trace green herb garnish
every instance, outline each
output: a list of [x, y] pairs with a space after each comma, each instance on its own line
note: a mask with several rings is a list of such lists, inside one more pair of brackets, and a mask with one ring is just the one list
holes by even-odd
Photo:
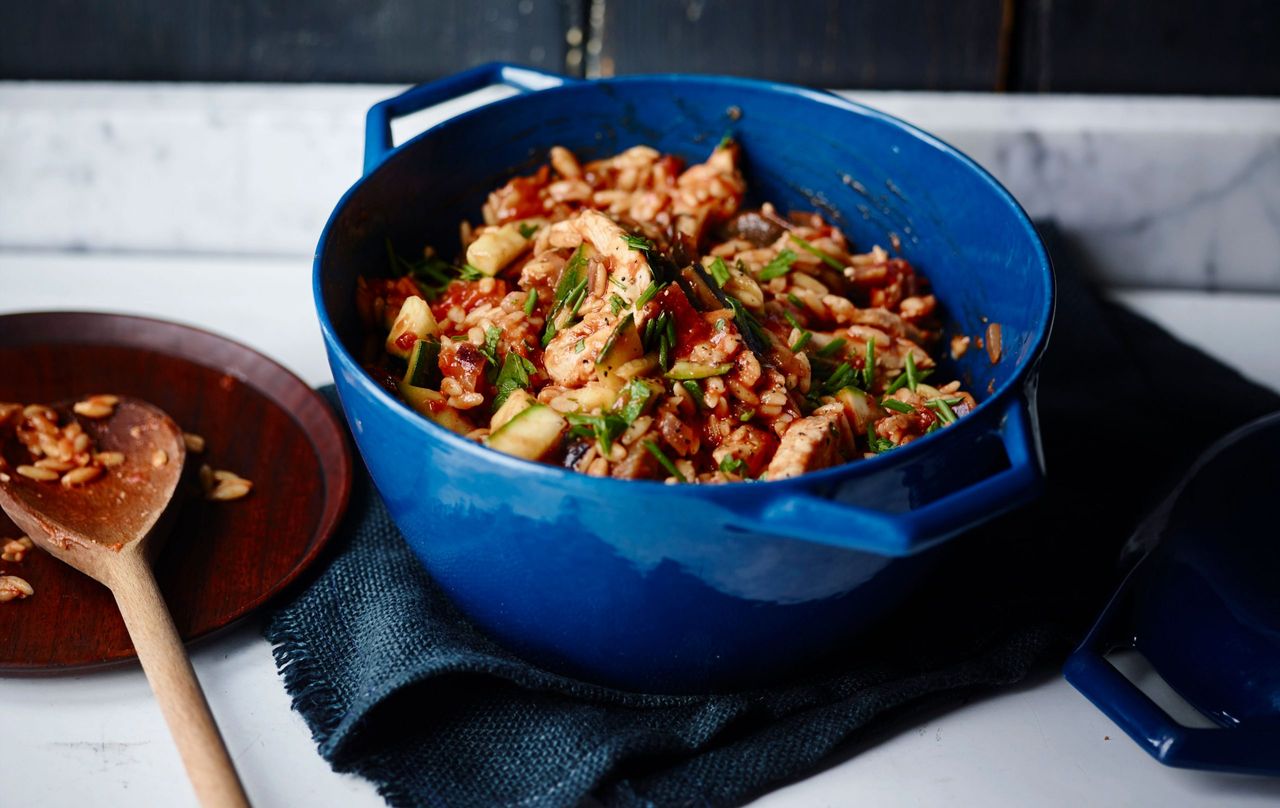
[[729, 304], [734, 313], [734, 319], [739, 331], [750, 331], [759, 342], [767, 346], [769, 344], [767, 335], [763, 327], [751, 312], [740, 301], [733, 297], [728, 297]]
[[628, 234], [623, 236], [623, 240], [631, 250], [640, 251], [651, 251], [654, 247], [653, 242], [648, 239], [641, 236]]
[[743, 470], [746, 468], [746, 463], [740, 458], [734, 455], [727, 455], [719, 462], [719, 470], [722, 472], [742, 475]]
[[755, 409], [749, 409], [742, 412], [739, 416], [739, 421], [744, 423], [750, 421], [754, 417], [755, 413]]
[[613, 442], [627, 429], [627, 423], [621, 416], [615, 413], [605, 413], [597, 415], [592, 415], [577, 413], [569, 413], [564, 416], [571, 425], [570, 434], [579, 437], [594, 437], [602, 455], [606, 456], [610, 454]]
[[538, 295], [535, 289], [528, 292], [524, 307], [524, 312], [527, 317], [532, 316], [538, 300]]
[[821, 384], [819, 388], [819, 396], [828, 395], [833, 395], [840, 390], [849, 386], [857, 386], [858, 373], [849, 362], [840, 364]]
[[609, 300], [610, 308], [612, 315], [617, 315], [619, 312], [627, 307], [627, 301], [615, 293], [610, 295]]
[[554, 292], [552, 304], [548, 312], [546, 326], [541, 342], [544, 347], [551, 341], [557, 330], [556, 320], [559, 313], [570, 301], [570, 296], [576, 294], [579, 287], [585, 288], [585, 280], [583, 272], [587, 260], [584, 253], [584, 245], [579, 245], [566, 264]]
[[866, 353], [863, 371], [864, 388], [870, 392], [875, 380], [875, 363], [876, 359], [875, 350], [875, 339], [873, 335], [868, 341], [866, 348]]
[[841, 271], [844, 267], [838, 260], [799, 236], [792, 234], [789, 238], [804, 250], [820, 258], [824, 263], [833, 268]]
[[783, 276], [789, 272], [798, 255], [789, 249], [784, 249], [761, 270], [757, 278], [762, 281], [768, 281]]
[[493, 368], [498, 367], [497, 351], [502, 332], [498, 327], [492, 326], [485, 331], [485, 342], [479, 349]]
[[823, 358], [831, 357], [840, 351], [846, 343], [845, 338], [837, 337], [817, 351], [816, 355]]
[[581, 353], [585, 348], [585, 339], [579, 339], [574, 347], [574, 353]]
[[637, 311], [643, 307], [654, 298], [658, 294], [662, 287], [656, 281], [652, 281], [641, 293], [636, 300], [635, 307]]
[[518, 230], [521, 236], [527, 240], [538, 230], [538, 226], [534, 224], [526, 222], [521, 222], [518, 226]]
[[925, 402], [925, 405], [937, 410], [939, 416], [945, 424], [950, 425], [956, 421], [957, 417], [946, 399], [937, 398], [939, 399], [931, 399]]
[[874, 424], [868, 424], [867, 431], [867, 438], [870, 451], [877, 454], [882, 453], [898, 447], [889, 439], [879, 437], [874, 430]]
[[726, 264], [722, 258], [717, 255], [711, 263], [709, 267], [709, 272], [719, 288], [724, 288], [731, 276]]
[[792, 312], [784, 309], [783, 312], [784, 317], [790, 325], [797, 329], [802, 331], [806, 330], [804, 326]]
[[706, 403], [701, 386], [696, 380], [688, 379], [680, 383], [689, 394], [700, 409], [706, 409]]
[[788, 293], [786, 297], [790, 303], [798, 309], [803, 310], [805, 308], [801, 300], [793, 293]]
[[733, 141], [731, 132], [726, 132], [717, 144], [716, 149], [720, 149], [725, 148], [732, 144]]
[[627, 402], [620, 413], [628, 426], [643, 414], [650, 400], [654, 394], [653, 388], [638, 378], [633, 378], [624, 390], [627, 394]]
[[670, 476], [677, 478], [680, 482], [689, 482], [684, 475], [658, 446], [653, 440], [643, 440], [642, 444], [647, 451], [660, 463]]
[[468, 263], [463, 265], [459, 273], [460, 279], [471, 282], [480, 280], [487, 277], [485, 273]]
[[905, 414], [911, 414], [916, 412], [915, 408], [906, 403], [896, 399], [885, 399], [881, 404], [887, 408]]
[[798, 339], [790, 347], [790, 349], [793, 353], [797, 353], [809, 344], [812, 338], [812, 333], [808, 331], [802, 331], [802, 332]]
[[518, 389], [529, 389], [531, 376], [536, 374], [536, 367], [530, 360], [510, 350], [504, 358], [503, 364], [495, 380], [496, 395], [493, 403], [495, 410], [504, 404], [512, 392]]

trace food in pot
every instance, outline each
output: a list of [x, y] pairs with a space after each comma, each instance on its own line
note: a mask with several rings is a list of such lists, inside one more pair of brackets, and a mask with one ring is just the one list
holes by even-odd
[[932, 377], [940, 334], [937, 301], [912, 265], [878, 247], [856, 254], [841, 231], [814, 212], [782, 215], [770, 205], [745, 210], [739, 147], [727, 138], [700, 164], [685, 167], [680, 158], [640, 145], [606, 159], [583, 163], [566, 148], [551, 149], [550, 164], [493, 190], [483, 208], [483, 225], [461, 225], [461, 253], [449, 262], [428, 246], [417, 260], [406, 260], [388, 246], [390, 273], [357, 279], [357, 308], [370, 333], [366, 365], [373, 375], [425, 417], [498, 451], [595, 475], [674, 482], [721, 482], [785, 478], [886, 452], [954, 423], [977, 405], [957, 380], [938, 384]]

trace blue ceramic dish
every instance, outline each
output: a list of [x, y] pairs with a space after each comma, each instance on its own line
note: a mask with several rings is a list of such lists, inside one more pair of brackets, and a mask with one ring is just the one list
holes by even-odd
[[[1042, 476], [1034, 413], [1035, 369], [1049, 332], [1053, 302], [1053, 274], [1043, 245], [1022, 209], [988, 174], [946, 144], [889, 116], [819, 91], [731, 78], [656, 76], [581, 82], [505, 65], [488, 65], [406, 92], [369, 110], [365, 174], [339, 202], [318, 243], [313, 286], [321, 327], [342, 404], [370, 473], [413, 551], [460, 608], [493, 637], [536, 662], [577, 677], [630, 689], [669, 692], [726, 688], [780, 676], [847, 642], [910, 594], [945, 540], [1036, 495]], [[900, 239], [902, 253], [927, 275], [948, 312], [952, 333], [983, 334], [989, 320], [1003, 327], [1003, 357], [995, 364], [977, 347], [950, 368], [986, 399], [957, 425], [875, 458], [783, 481], [705, 487], [599, 479], [494, 453], [424, 420], [376, 384], [352, 356], [361, 339], [352, 297], [357, 274], [384, 266], [387, 237], [404, 253], [455, 242], [459, 219], [475, 217], [488, 191], [516, 172], [531, 170], [558, 143], [593, 158], [643, 143], [699, 162], [727, 131], [742, 144], [751, 197], [786, 209], [822, 209], [862, 249]], [[521, 92], [446, 121], [392, 149], [390, 120], [498, 82]]]
[[[1064, 669], [1066, 678], [1156, 760], [1171, 766], [1251, 773], [1280, 775], [1280, 584], [1280, 543], [1276, 542], [1274, 504], [1280, 481], [1280, 414], [1273, 414], [1240, 429], [1209, 450], [1170, 499], [1139, 533], [1138, 542], [1155, 547], [1132, 571]], [[1187, 727], [1163, 710], [1108, 662], [1104, 654], [1121, 649], [1137, 649], [1171, 688], [1215, 726]]]

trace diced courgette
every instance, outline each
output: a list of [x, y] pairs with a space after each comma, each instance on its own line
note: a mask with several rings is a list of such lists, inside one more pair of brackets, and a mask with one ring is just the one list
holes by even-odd
[[536, 403], [536, 399], [527, 391], [523, 389], [516, 389], [511, 392], [507, 399], [491, 418], [490, 427], [491, 432], [496, 432], [508, 423], [519, 413]]
[[727, 363], [714, 365], [698, 363], [685, 360], [680, 360], [675, 363], [669, 371], [665, 374], [667, 378], [679, 380], [702, 379], [727, 374], [732, 368], [732, 364]]
[[414, 344], [409, 357], [408, 368], [404, 378], [406, 384], [420, 388], [435, 388], [439, 386], [441, 376], [438, 364], [438, 359], [442, 343], [434, 339], [419, 339]]
[[474, 427], [453, 408], [445, 404], [445, 397], [438, 391], [410, 385], [402, 381], [398, 386], [399, 392], [408, 404], [416, 411], [453, 432], [464, 435], [471, 431]]
[[560, 444], [561, 437], [567, 426], [567, 420], [547, 405], [533, 404], [518, 413], [508, 422], [489, 436], [487, 445], [491, 448], [518, 457], [536, 461], [546, 456]]
[[885, 412], [878, 404], [873, 397], [858, 389], [847, 386], [836, 393], [836, 399], [843, 404], [847, 414], [853, 423], [854, 430], [859, 433], [863, 433], [871, 423], [885, 416]]
[[466, 253], [466, 262], [488, 276], [495, 275], [509, 264], [529, 247], [532, 235], [546, 221], [542, 219], [529, 219], [486, 228], [468, 247]]
[[[419, 296], [411, 296], [406, 298], [386, 340], [385, 345], [387, 352], [405, 359], [410, 357], [414, 342], [437, 334], [438, 328], [436, 321], [426, 301]], [[413, 339], [406, 339], [407, 335], [412, 335]]]

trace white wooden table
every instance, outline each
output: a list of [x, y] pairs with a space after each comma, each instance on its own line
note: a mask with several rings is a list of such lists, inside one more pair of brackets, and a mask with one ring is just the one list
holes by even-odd
[[[190, 248], [207, 234], [191, 221], [137, 223], [127, 216], [155, 203], [136, 187], [122, 192], [117, 204], [104, 188], [76, 191], [63, 175], [44, 182], [26, 160], [18, 166], [9, 147], [40, 135], [38, 120], [58, 103], [41, 102], [33, 116], [0, 102], [0, 107], [0, 216], [0, 313], [60, 309], [120, 311], [174, 319], [227, 334], [272, 356], [314, 385], [330, 379], [311, 307], [309, 243], [226, 242], [226, 251]], [[868, 805], [882, 806], [1275, 805], [1280, 799], [1280, 781], [1172, 770], [1156, 764], [1059, 678], [1051, 675], [986, 697], [887, 722], [810, 778], [777, 790], [758, 801], [761, 806]], [[139, 668], [72, 676], [0, 679], [0, 806], [176, 806], [194, 804], [182, 768]], [[252, 620], [193, 649], [193, 660], [254, 803], [261, 806], [378, 806], [382, 801], [366, 781], [332, 773], [318, 755], [302, 720], [292, 711], [257, 622]], [[1252, 377], [1280, 391], [1280, 296], [1133, 289], [1115, 296]], [[320, 127], [341, 119], [345, 139], [358, 127], [358, 109], [388, 92], [343, 88], [316, 102], [312, 88], [285, 95]], [[24, 205], [40, 210], [74, 209], [83, 221], [41, 225]], [[97, 126], [84, 101], [104, 96], [74, 87], [77, 115], [70, 126]], [[1258, 257], [1243, 285], [1267, 289], [1272, 258]], [[76, 170], [112, 174], [121, 171], [72, 145], [82, 163]], [[214, 231], [246, 213], [205, 208]], [[108, 87], [101, 112], [108, 120], [119, 113], [118, 90]], [[896, 102], [927, 111], [949, 103], [918, 96]], [[288, 225], [314, 240], [320, 225], [305, 217]], [[359, 155], [345, 152], [340, 174], [349, 180]], [[276, 189], [269, 205], [292, 204], [290, 195]], [[25, 229], [13, 225], [15, 210], [33, 223]], [[193, 166], [177, 166], [175, 174], [199, 176]], [[160, 183], [169, 175], [158, 169], [145, 181]], [[314, 179], [295, 177], [302, 190], [311, 191]], [[0, 87], [0, 100], [14, 97], [13, 88]], [[1190, 264], [1178, 283], [1196, 277]], [[333, 193], [318, 207], [327, 210], [337, 198]], [[343, 185], [322, 170], [324, 184]], [[302, 140], [285, 137], [294, 152]], [[224, 154], [243, 156], [232, 143]], [[227, 112], [216, 102], [209, 116]], [[980, 112], [990, 117], [992, 100]]]

